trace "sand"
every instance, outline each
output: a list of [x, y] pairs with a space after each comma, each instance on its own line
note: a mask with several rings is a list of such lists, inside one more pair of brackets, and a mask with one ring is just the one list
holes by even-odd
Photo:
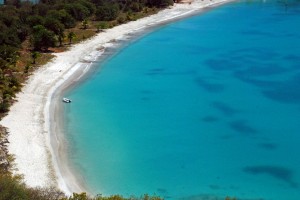
[[30, 77], [21, 91], [16, 97], [17, 102], [13, 104], [7, 116], [2, 119], [1, 124], [8, 128], [9, 134], [8, 140], [10, 142], [8, 146], [9, 153], [14, 155], [15, 161], [15, 168], [13, 172], [16, 174], [23, 174], [25, 183], [29, 186], [36, 187], [56, 186], [67, 194], [86, 190], [83, 179], [73, 173], [67, 162], [66, 154], [67, 148], [63, 135], [60, 131], [60, 123], [54, 119], [59, 119], [59, 106], [62, 102], [58, 95], [61, 90], [67, 86], [77, 81], [90, 67], [92, 62], [99, 58], [103, 52], [102, 47], [112, 46], [115, 39], [119, 39], [133, 33], [140, 32], [148, 28], [199, 12], [205, 8], [218, 5], [222, 3], [228, 2], [228, 0], [196, 0], [190, 4], [177, 4], [154, 15], [142, 19], [118, 26], [100, 33], [92, 38], [81, 43], [71, 47], [68, 51], [54, 54], [56, 56], [52, 61], [36, 70]]

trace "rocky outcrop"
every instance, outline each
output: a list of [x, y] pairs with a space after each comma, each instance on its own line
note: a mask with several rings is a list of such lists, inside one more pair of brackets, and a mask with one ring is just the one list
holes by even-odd
[[6, 128], [5, 128], [0, 125], [0, 170], [4, 170], [7, 171], [9, 166], [8, 152], [7, 148], [7, 144], [9, 143], [7, 139], [8, 132], [7, 132]]

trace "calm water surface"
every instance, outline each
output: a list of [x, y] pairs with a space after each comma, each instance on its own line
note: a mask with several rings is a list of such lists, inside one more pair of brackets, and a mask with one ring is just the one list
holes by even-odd
[[300, 200], [300, 30], [300, 1], [287, 1], [287, 5], [279, 1], [259, 2], [255, 0], [228, 4], [181, 21], [164, 26], [124, 48], [113, 57], [99, 64], [99, 69], [86, 81], [64, 94], [73, 100], [72, 104], [65, 104], [66, 136], [70, 142], [70, 159], [75, 167], [87, 181], [88, 186], [96, 193], [129, 195], [154, 194], [173, 199], [213, 199], [233, 196], [249, 200]]

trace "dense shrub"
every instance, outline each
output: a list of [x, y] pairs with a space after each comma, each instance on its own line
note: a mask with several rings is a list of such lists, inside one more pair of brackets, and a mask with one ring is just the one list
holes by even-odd
[[109, 5], [108, 4], [98, 7], [97, 11], [96, 12], [96, 19], [102, 21], [108, 21], [115, 20], [118, 16], [120, 9], [119, 11], [119, 6], [117, 4]]
[[27, 25], [31, 27], [33, 27], [37, 25], [44, 25], [44, 17], [38, 15], [34, 15], [32, 16], [28, 16], [26, 20]]
[[14, 177], [11, 176], [6, 174], [0, 174], [0, 200], [22, 200], [29, 200], [29, 196], [28, 196], [26, 188], [24, 183], [21, 182], [21, 178], [16, 176]]
[[50, 10], [47, 15], [48, 18], [53, 18], [59, 20], [65, 27], [66, 28], [73, 28], [76, 24], [76, 20], [67, 12], [65, 11], [67, 10], [62, 9], [60, 10]]
[[79, 21], [81, 21], [88, 17], [91, 14], [88, 8], [79, 3], [73, 3], [71, 4], [66, 4], [64, 7], [65, 10], [74, 18]]
[[30, 39], [33, 46], [35, 50], [46, 50], [50, 47], [54, 47], [56, 42], [56, 38], [54, 32], [46, 29], [45, 27], [41, 25], [38, 25], [33, 27], [33, 31], [32, 35]]

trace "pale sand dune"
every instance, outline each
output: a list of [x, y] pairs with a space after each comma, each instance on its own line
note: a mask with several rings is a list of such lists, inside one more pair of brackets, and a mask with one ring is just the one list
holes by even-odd
[[[65, 52], [55, 54], [56, 57], [49, 63], [39, 69], [31, 76], [22, 90], [16, 97], [17, 102], [12, 106], [9, 113], [0, 123], [9, 129], [9, 138], [10, 143], [8, 147], [10, 153], [14, 155], [16, 167], [15, 173], [20, 173], [24, 175], [25, 183], [30, 186], [57, 186], [62, 190], [68, 194], [74, 191], [78, 192], [84, 189], [82, 185], [72, 174], [66, 164], [63, 154], [64, 148], [63, 143], [63, 139], [59, 139], [60, 135], [55, 132], [58, 130], [55, 120], [55, 112], [51, 102], [61, 102], [54, 94], [67, 82], [75, 79], [88, 69], [89, 63], [98, 57], [101, 53], [96, 49], [102, 46], [108, 46], [113, 39], [121, 38], [127, 34], [137, 32], [151, 26], [201, 11], [202, 8], [228, 2], [228, 0], [216, 0], [212, 1], [206, 0], [196, 0], [191, 4], [177, 4], [154, 15], [145, 18], [112, 28], [90, 39], [79, 44], [75, 45]], [[74, 74], [79, 75], [74, 78]]]

